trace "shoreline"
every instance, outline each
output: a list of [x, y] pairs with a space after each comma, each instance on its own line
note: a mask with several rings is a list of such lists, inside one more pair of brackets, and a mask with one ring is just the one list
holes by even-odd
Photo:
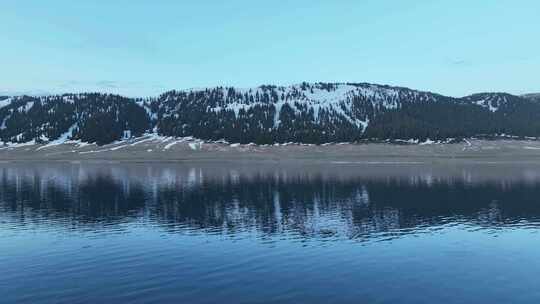
[[65, 162], [219, 162], [293, 163], [298, 161], [308, 163], [325, 163], [335, 165], [397, 165], [469, 163], [497, 164], [520, 163], [540, 163], [540, 141], [536, 140], [500, 139], [496, 140], [470, 139], [461, 142], [445, 143], [412, 144], [378, 143], [342, 143], [318, 145], [296, 144], [263, 145], [245, 144], [232, 144], [216, 142], [207, 142], [190, 138], [180, 138], [143, 136], [139, 138], [125, 140], [101, 146], [70, 141], [52, 144], [24, 144], [0, 148], [0, 163], [13, 162], [41, 162], [46, 161]]

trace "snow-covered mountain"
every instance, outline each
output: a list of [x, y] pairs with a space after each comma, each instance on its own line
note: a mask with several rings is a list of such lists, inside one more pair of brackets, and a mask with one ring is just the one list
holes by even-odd
[[322, 83], [310, 84], [304, 83], [291, 86], [264, 86], [248, 89], [226, 88], [221, 87], [199, 90], [170, 91], [145, 104], [155, 115], [158, 122], [157, 130], [165, 135], [184, 136], [192, 136], [215, 139], [223, 138], [237, 142], [251, 141], [255, 142], [292, 141], [300, 141], [315, 142], [356, 140], [362, 137], [374, 116], [381, 112], [400, 109], [406, 103], [428, 103], [449, 101], [449, 98], [434, 94], [402, 88], [369, 84], [334, 84]]
[[289, 86], [263, 86], [245, 89], [221, 87], [170, 91], [154, 98], [136, 99], [116, 95], [92, 93], [34, 97], [27, 96], [11, 97], [0, 97], [0, 139], [4, 142], [44, 142], [74, 140], [104, 144], [126, 137], [136, 136], [146, 132], [153, 132], [161, 135], [182, 137], [189, 136], [210, 140], [225, 139], [232, 142], [254, 143], [293, 142], [317, 143], [343, 141], [354, 141], [367, 138], [438, 139], [480, 135], [511, 134], [519, 136], [540, 136], [540, 104], [529, 99], [504, 93], [482, 93], [460, 98], [456, 98], [405, 88], [363, 83], [303, 83]]
[[141, 134], [150, 127], [149, 119], [145, 111], [131, 99], [113, 95], [93, 93], [67, 94], [59, 96], [46, 96], [36, 97], [24, 96], [0, 98], [0, 137], [3, 142], [48, 142], [56, 140], [66, 140], [70, 139], [101, 144], [111, 142], [123, 136], [125, 132], [136, 134]]
[[478, 93], [463, 98], [464, 101], [479, 105], [488, 109], [492, 112], [496, 112], [500, 109], [508, 108], [520, 103], [527, 102], [524, 98], [517, 96], [505, 93]]

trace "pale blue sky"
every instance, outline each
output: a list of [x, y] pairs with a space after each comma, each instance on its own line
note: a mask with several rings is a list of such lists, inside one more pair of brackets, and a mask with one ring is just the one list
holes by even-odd
[[540, 1], [529, 0], [466, 0], [410, 0], [406, 1], [374, 0], [330, 0], [261, 1], [247, 0], [211, 1], [207, 0], [189, 1], [96, 0], [92, 1], [54, 0], [0, 0], [0, 92], [14, 92], [103, 90], [131, 95], [152, 95], [164, 90], [223, 85], [247, 87], [263, 84], [288, 84], [306, 81], [367, 82], [405, 86], [456, 96], [483, 91], [506, 91], [514, 94], [540, 91]]

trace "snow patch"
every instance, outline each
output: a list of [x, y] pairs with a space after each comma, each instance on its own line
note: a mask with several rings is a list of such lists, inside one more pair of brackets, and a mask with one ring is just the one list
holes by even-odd
[[[330, 84], [326, 85], [320, 84], [303, 84], [286, 87], [274, 87], [270, 89], [260, 87], [253, 89], [234, 89], [235, 95], [229, 96], [229, 89], [222, 89], [222, 100], [220, 106], [210, 107], [206, 111], [217, 112], [232, 111], [237, 119], [241, 111], [248, 112], [251, 108], [259, 106], [264, 107], [274, 107], [274, 130], [281, 125], [281, 112], [284, 106], [289, 106], [296, 114], [304, 112], [313, 113], [313, 119], [316, 123], [320, 122], [320, 115], [322, 111], [344, 118], [363, 132], [369, 125], [368, 117], [360, 117], [355, 111], [355, 104], [359, 102], [371, 102], [374, 107], [381, 107], [394, 110], [400, 106], [400, 89], [389, 87], [365, 84], [354, 85], [342, 84]], [[430, 100], [434, 98], [413, 90], [406, 92], [408, 98], [415, 98], [421, 100]], [[254, 96], [272, 96], [262, 101], [247, 100], [244, 96]]]
[[190, 143], [188, 144], [191, 149], [194, 150], [198, 150], [202, 148], [202, 144], [199, 142], [195, 142], [197, 143]]
[[167, 150], [168, 150], [175, 145], [179, 143], [181, 143], [185, 141], [185, 140], [183, 137], [182, 139], [173, 141], [174, 142], [169, 143], [162, 149]]
[[[63, 144], [67, 142], [72, 136], [74, 130], [78, 127], [77, 123], [75, 123], [64, 133], [57, 139], [43, 146], [37, 148], [36, 151], [41, 150], [46, 148]], [[42, 135], [42, 139], [44, 140], [48, 140], [49, 139]]]
[[0, 108], [2, 108], [6, 106], [10, 105], [13, 99], [14, 98], [10, 97], [9, 98], [1, 100], [0, 101]]
[[122, 145], [114, 147], [113, 147], [109, 149], [110, 151], [114, 151], [125, 148], [131, 146], [128, 144], [124, 144], [126, 145]]

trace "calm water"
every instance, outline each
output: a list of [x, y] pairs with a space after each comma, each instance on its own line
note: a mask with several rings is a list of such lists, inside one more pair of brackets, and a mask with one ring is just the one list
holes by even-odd
[[107, 164], [20, 165], [0, 164], [0, 303], [348, 303], [539, 303], [540, 246], [540, 167], [512, 167], [424, 168], [419, 166], [343, 164], [313, 167], [233, 165]]

